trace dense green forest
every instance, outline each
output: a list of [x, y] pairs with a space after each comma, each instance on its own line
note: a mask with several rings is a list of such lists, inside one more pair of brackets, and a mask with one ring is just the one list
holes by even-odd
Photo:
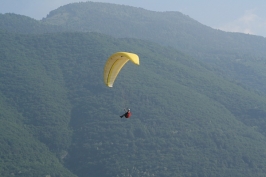
[[195, 58], [204, 62], [212, 67], [216, 74], [221, 75], [227, 79], [233, 80], [246, 87], [255, 91], [266, 93], [266, 89], [265, 84], [260, 83], [266, 83], [264, 70], [265, 66], [266, 46], [266, 39], [263, 37], [238, 33], [225, 32], [211, 28], [202, 24], [179, 12], [158, 12], [127, 6], [104, 3], [88, 2], [81, 2], [66, 5], [52, 11], [45, 17], [39, 21], [27, 17], [14, 14], [8, 14], [0, 15], [0, 28], [19, 33], [43, 33], [63, 31], [96, 32], [107, 34], [116, 37], [138, 38], [155, 42], [161, 45], [173, 47]]
[[[266, 173], [263, 165], [266, 159], [263, 155], [265, 144], [264, 129], [262, 119], [266, 110], [266, 98], [213, 74], [213, 72], [202, 64], [179, 52], [146, 42], [132, 39], [117, 39], [95, 33], [61, 33], [37, 35], [18, 35], [1, 32], [1, 42], [1, 83], [2, 107], [5, 111], [1, 111], [3, 123], [8, 122], [13, 129], [1, 129], [1, 135], [11, 143], [1, 144], [8, 153], [2, 152], [2, 164], [6, 164], [6, 168], [1, 169], [1, 175], [8, 176], [6, 172], [27, 176], [45, 173], [64, 176], [70, 173], [66, 170], [54, 172], [48, 164], [57, 169], [61, 169], [60, 162], [73, 173], [79, 176], [125, 176], [129, 175], [136, 176], [205, 176], [224, 176], [229, 175], [240, 176], [247, 174], [261, 176]], [[102, 70], [106, 59], [112, 53], [120, 50], [137, 52], [141, 59], [141, 66], [137, 67], [129, 64], [125, 67], [112, 89], [106, 88], [102, 80]], [[133, 111], [133, 117], [128, 120], [120, 119], [119, 116], [125, 106], [130, 106]], [[38, 161], [42, 162], [46, 168], [41, 169], [31, 166], [38, 166]], [[29, 164], [24, 162], [24, 155], [31, 160]], [[258, 120], [251, 124], [245, 121], [252, 119]], [[15, 158], [21, 159], [21, 161], [11, 161]], [[252, 111], [258, 114], [255, 118]], [[8, 133], [12, 135], [3, 136]]]
[[228, 79], [236, 80], [240, 83], [251, 89], [255, 88], [261, 92], [266, 93], [266, 86], [260, 82], [266, 83], [265, 77], [265, 73], [260, 73], [265, 69], [266, 51], [266, 39], [263, 37], [238, 33], [231, 33], [213, 29], [198, 22], [179, 12], [161, 12], [149, 11], [141, 8], [103, 3], [87, 2], [85, 3], [76, 3], [63, 6], [49, 13], [46, 18], [42, 19], [43, 24], [57, 25], [73, 31], [93, 31], [111, 35], [115, 37], [130, 37], [148, 40], [166, 46], [171, 46], [188, 54], [199, 60], [204, 61], [213, 67], [217, 74], [222, 75]]
[[45, 24], [40, 21], [38, 21], [29, 17], [15, 14], [11, 13], [6, 13], [8, 14], [0, 14], [0, 28], [1, 30], [5, 30], [11, 32], [25, 34], [30, 34], [37, 33], [35, 34], [44, 33], [52, 33], [57, 32], [68, 31], [63, 27], [61, 27], [57, 25], [53, 25]]
[[[223, 39], [228, 44], [217, 42], [218, 47], [205, 50], [203, 48], [214, 43], [207, 44], [200, 41], [192, 45], [193, 40], [183, 33], [196, 25], [202, 27], [202, 31], [194, 30], [196, 36], [200, 36], [201, 32], [206, 33], [209, 39], [219, 39], [213, 30], [196, 22], [188, 17], [176, 12], [159, 13], [126, 6], [90, 2], [69, 4], [51, 12], [47, 17], [40, 21], [14, 14], [0, 14], [0, 85], [0, 176], [49, 176], [53, 177], [66, 176], [138, 177], [161, 176], [203, 177], [252, 176], [264, 177], [266, 173], [266, 122], [265, 67], [264, 50], [250, 48], [246, 42], [248, 38], [251, 43], [264, 46], [265, 42], [263, 38], [249, 35], [217, 32], [231, 39]], [[100, 21], [107, 15], [117, 21], [117, 25], [124, 26], [126, 17], [135, 22], [143, 23], [141, 30], [151, 21], [155, 23], [169, 19], [164, 26], [171, 37], [171, 29], [167, 28], [173, 20], [180, 22], [179, 37], [183, 37], [191, 47], [186, 50], [179, 44], [171, 44], [170, 37], [168, 42], [155, 41], [133, 35], [134, 29], [125, 34], [126, 28], [116, 33], [125, 36], [112, 36], [103, 31], [84, 28], [89, 24], [98, 28], [105, 23], [112, 34], [116, 30], [112, 25], [112, 21]], [[107, 58], [116, 51], [126, 51], [136, 53], [140, 56], [140, 67], [129, 63], [123, 68], [115, 83], [113, 88], [107, 88], [103, 82], [103, 68]], [[130, 119], [119, 119], [125, 107], [130, 107], [133, 114]], [[159, 29], [151, 25], [149, 31]], [[84, 15], [73, 16], [73, 11]], [[230, 46], [237, 46], [238, 50], [233, 48], [229, 51]], [[72, 18], [77, 20], [81, 24], [75, 24]], [[73, 28], [78, 25], [82, 31]], [[150, 35], [158, 37], [154, 31]], [[136, 18], [137, 14], [145, 19]], [[129, 27], [136, 28], [134, 23]], [[87, 10], [90, 15], [84, 14]], [[111, 17], [111, 11], [115, 12]], [[169, 18], [172, 14], [174, 19]]]

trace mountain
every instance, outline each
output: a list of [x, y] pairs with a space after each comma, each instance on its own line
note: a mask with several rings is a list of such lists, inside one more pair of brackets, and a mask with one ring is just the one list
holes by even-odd
[[117, 37], [125, 37], [145, 39], [159, 43], [167, 46], [168, 45], [190, 52], [193, 50], [193, 55], [200, 57], [200, 55], [195, 53], [203, 54], [206, 52], [210, 53], [214, 50], [224, 52], [237, 52], [245, 50], [248, 52], [255, 49], [256, 51], [265, 53], [264, 49], [266, 44], [265, 39], [261, 37], [236, 33], [229, 33], [218, 30], [216, 30], [202, 24], [179, 12], [161, 12], [149, 11], [141, 8], [137, 8], [129, 6], [104, 3], [90, 2], [81, 2], [66, 5], [52, 11], [44, 18], [41, 21], [47, 24], [62, 26], [74, 31], [93, 31], [108, 34]]
[[[138, 8], [102, 3], [76, 3], [58, 8], [40, 22], [27, 17], [13, 14], [0, 15], [0, 116], [0, 154], [0, 176], [74, 176], [84, 177], [91, 176], [100, 176], [104, 177], [123, 176], [145, 177], [152, 176], [216, 177], [235, 176], [253, 176], [264, 177], [266, 172], [265, 139], [266, 96], [264, 90], [264, 38], [250, 35], [227, 33], [209, 28], [177, 12], [153, 12]], [[107, 88], [103, 82], [103, 68], [107, 58], [116, 51], [126, 51], [138, 54], [140, 58], [140, 66], [127, 63], [118, 76], [113, 88]], [[125, 107], [130, 107], [133, 114], [130, 119], [119, 119]], [[162, 38], [160, 28], [166, 28], [167, 35]], [[198, 40], [203, 34], [207, 36], [207, 40]], [[175, 39], [175, 30], [180, 40]], [[141, 23], [137, 32], [137, 22]], [[171, 25], [180, 27], [171, 29]], [[131, 24], [131, 29], [125, 26]], [[110, 30], [110, 34], [103, 30]], [[163, 20], [165, 25], [161, 26]]]
[[124, 37], [144, 39], [155, 42], [161, 45], [173, 47], [190, 55], [199, 60], [204, 61], [213, 67], [217, 74], [222, 75], [228, 79], [234, 80], [240, 84], [260, 92], [266, 93], [265, 80], [266, 73], [264, 72], [266, 56], [266, 39], [262, 37], [238, 33], [231, 33], [213, 29], [198, 22], [185, 15], [178, 12], [161, 12], [149, 11], [144, 9], [127, 6], [104, 3], [88, 2], [68, 4], [50, 12], [47, 17], [42, 20], [43, 24], [57, 25], [68, 30], [84, 32], [91, 31], [107, 34], [116, 37]]
[[266, 39], [262, 37], [237, 33], [231, 33], [213, 29], [207, 26], [203, 25], [187, 16], [177, 12], [156, 12], [134, 7], [104, 3], [88, 2], [82, 2], [80, 3], [74, 3], [63, 6], [50, 12], [48, 16], [39, 21], [23, 16], [11, 14], [0, 15], [0, 28], [19, 33], [42, 33], [64, 31], [74, 31], [85, 32], [92, 31], [107, 34], [116, 37], [120, 37], [139, 38], [155, 42], [165, 46], [171, 46], [200, 60], [211, 66], [216, 73], [234, 81], [252, 90], [266, 94], [266, 73], [264, 72], [266, 51]]
[[15, 32], [13, 33], [30, 34], [44, 33], [59, 32], [66, 31], [64, 28], [57, 25], [48, 25], [44, 24], [41, 22], [26, 16], [19, 15], [11, 13], [8, 13], [4, 14], [0, 14], [0, 29], [4, 31]]
[[[2, 176], [58, 176], [75, 176], [62, 165], [60, 157], [66, 152], [61, 149], [66, 149], [70, 141], [71, 130], [68, 128], [67, 121], [69, 119], [70, 105], [67, 101], [67, 96], [65, 88], [59, 83], [60, 76], [56, 75], [56, 79], [46, 68], [50, 68], [55, 75], [57, 67], [53, 67], [53, 62], [44, 64], [41, 59], [45, 58], [45, 51], [42, 49], [36, 50], [33, 48], [38, 47], [38, 37], [31, 39], [23, 35], [17, 35], [4, 32], [1, 32], [1, 42], [0, 46], [1, 60], [1, 82], [0, 87], [1, 103], [1, 114], [0, 118], [1, 124], [1, 142], [0, 147], [1, 151], [0, 174]], [[50, 148], [54, 149], [53, 153]], [[57, 153], [58, 157], [54, 154]]]
[[[126, 176], [250, 176], [264, 176], [266, 159], [263, 155], [265, 147], [264, 124], [259, 124], [263, 119], [266, 109], [266, 97], [257, 94], [214, 74], [212, 70], [200, 62], [178, 51], [140, 40], [132, 39], [119, 39], [95, 33], [61, 33], [30, 35], [13, 34], [6, 32], [1, 32], [1, 84], [0, 88], [1, 98], [1, 141], [6, 143], [1, 143], [1, 176], [8, 176], [12, 174], [23, 176], [37, 176], [43, 174], [53, 176]], [[140, 56], [141, 65], [137, 67], [129, 63], [122, 70], [113, 88], [106, 88], [102, 80], [102, 72], [104, 64], [109, 55], [117, 51], [133, 51]], [[132, 118], [128, 120], [118, 118], [125, 106], [130, 106], [133, 112]], [[256, 120], [252, 123], [247, 121]]]

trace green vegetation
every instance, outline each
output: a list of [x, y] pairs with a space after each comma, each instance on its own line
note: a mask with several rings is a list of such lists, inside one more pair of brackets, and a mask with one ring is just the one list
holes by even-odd
[[[1, 167], [2, 176], [9, 174], [45, 174], [66, 176], [71, 171], [78, 176], [150, 176], [154, 175], [159, 176], [237, 176], [250, 175], [263, 176], [265, 172], [266, 157], [264, 156], [265, 134], [261, 116], [266, 110], [266, 97], [257, 94], [229, 81], [217, 76], [202, 64], [173, 49], [167, 49], [151, 43], [132, 39], [117, 39], [94, 33], [61, 33], [38, 35], [18, 35], [2, 32], [1, 37], [1, 51], [2, 55], [1, 62], [1, 109], [2, 119], [1, 138], [5, 143], [1, 143], [2, 154], [1, 162], [6, 165]], [[141, 66], [137, 67], [129, 64], [125, 66], [112, 89], [106, 88], [102, 80], [102, 71], [105, 61], [109, 55], [117, 51], [128, 51], [138, 53], [141, 59]], [[118, 118], [125, 106], [130, 106], [133, 112], [133, 117], [128, 120]], [[257, 119], [251, 124], [246, 120]], [[38, 167], [40, 163], [44, 165], [42, 170]]]
[[[31, 43], [26, 36], [14, 35], [6, 33], [1, 33], [1, 45], [0, 49], [1, 57], [0, 75], [1, 105], [1, 114], [0, 118], [1, 124], [1, 167], [0, 172], [1, 176], [12, 176], [11, 174], [22, 176], [39, 176], [43, 175], [60, 176], [75, 176], [64, 168], [60, 162], [60, 158], [56, 158], [55, 153], [60, 154], [66, 149], [70, 143], [71, 137], [71, 131], [69, 130], [67, 120], [70, 120], [70, 103], [68, 103], [66, 91], [62, 86], [62, 79], [53, 64], [53, 60], [49, 59], [45, 62], [41, 60], [46, 59], [44, 50], [32, 49]], [[37, 48], [38, 40], [34, 39], [32, 45]], [[49, 70], [53, 70], [52, 74]]]
[[[53, 177], [66, 176], [77, 176], [81, 177], [94, 176], [109, 177], [120, 176], [144, 177], [155, 176], [166, 177], [170, 176], [197, 177], [253, 176], [264, 177], [266, 173], [266, 158], [265, 153], [266, 141], [266, 123], [265, 58], [264, 53], [265, 39], [254, 36], [221, 32], [202, 25], [179, 13], [171, 12], [162, 13], [124, 6], [90, 2], [70, 4], [51, 12], [45, 19], [38, 21], [26, 17], [13, 14], [0, 15], [0, 176], [49, 176]], [[107, 88], [103, 82], [103, 67], [107, 58], [116, 51], [126, 51], [136, 53], [140, 56], [140, 67], [129, 63], [123, 68], [115, 83], [113, 88]], [[130, 107], [133, 114], [131, 119], [119, 119], [125, 107]], [[119, 37], [132, 37], [145, 39], [117, 38], [95, 32], [105, 33]], [[144, 41], [148, 39], [161, 44]], [[167, 44], [173, 47], [162, 47]], [[173, 20], [178, 22], [172, 26]]]
[[26, 34], [41, 33], [58, 32], [62, 31], [66, 31], [64, 28], [57, 25], [48, 25], [44, 24], [40, 21], [38, 21], [29, 17], [25, 16], [18, 15], [10, 13], [6, 13], [8, 14], [0, 14], [0, 29], [2, 29], [10, 32]]
[[21, 33], [41, 33], [65, 31], [96, 32], [107, 34], [116, 37], [124, 37], [144, 39], [158, 43], [165, 46], [171, 46], [190, 55], [199, 60], [203, 61], [212, 67], [216, 74], [221, 75], [246, 87], [266, 94], [266, 89], [265, 84], [260, 84], [266, 82], [264, 73], [266, 50], [266, 40], [262, 37], [237, 33], [230, 33], [212, 29], [178, 12], [154, 12], [139, 8], [104, 3], [86, 2], [76, 3], [63, 6], [53, 11], [40, 21], [35, 20], [27, 17], [10, 14], [0, 15], [0, 28], [5, 29], [9, 31]]
[[152, 41], [165, 46], [171, 46], [192, 56], [196, 59], [203, 61], [212, 67], [216, 73], [228, 79], [235, 80], [240, 84], [250, 89], [254, 89], [265, 94], [266, 90], [265, 84], [260, 83], [266, 83], [264, 70], [266, 57], [266, 39], [262, 37], [237, 33], [230, 33], [216, 30], [201, 24], [187, 16], [177, 12], [159, 12], [149, 11], [144, 9], [104, 3], [86, 2], [82, 3], [76, 3], [63, 6], [53, 11], [45, 18], [41, 22], [48, 25], [56, 25], [72, 31], [88, 32], [92, 31], [107, 34], [116, 37], [122, 37], [137, 38]]

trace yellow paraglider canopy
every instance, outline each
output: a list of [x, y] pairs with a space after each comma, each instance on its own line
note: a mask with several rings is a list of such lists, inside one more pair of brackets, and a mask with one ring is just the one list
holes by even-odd
[[123, 67], [129, 60], [134, 63], [134, 64], [139, 65], [139, 56], [133, 53], [123, 52], [118, 52], [113, 54], [108, 58], [108, 59], [105, 65], [104, 70], [104, 80], [105, 84], [109, 87], [113, 87], [113, 84], [116, 78], [120, 71]]

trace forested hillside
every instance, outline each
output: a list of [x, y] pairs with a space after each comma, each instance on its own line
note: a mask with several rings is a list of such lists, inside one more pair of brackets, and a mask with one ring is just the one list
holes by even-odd
[[[89, 176], [114, 177], [148, 177], [152, 176], [167, 177], [171, 176], [194, 177], [254, 177], [264, 177], [266, 173], [266, 120], [266, 104], [265, 39], [261, 37], [234, 33], [227, 33], [209, 28], [178, 12], [154, 12], [139, 8], [102, 3], [85, 2], [69, 4], [52, 11], [47, 17], [40, 21], [16, 14], [0, 14], [0, 176], [6, 177], [15, 176], [31, 177], [40, 176], [50, 177], [69, 176], [85, 177]], [[140, 67], [129, 63], [125, 65], [112, 88], [107, 88], [103, 82], [103, 68], [108, 56], [119, 51], [135, 52], [140, 58]], [[127, 106], [131, 108], [133, 116], [129, 119], [123, 119], [119, 117]]]
[[41, 20], [44, 24], [51, 24], [61, 26], [73, 31], [93, 31], [108, 34], [117, 37], [130, 37], [150, 40], [167, 46], [169, 45], [190, 53], [200, 58], [207, 57], [206, 53], [211, 53], [215, 52], [216, 55], [227, 52], [236, 52], [247, 53], [255, 51], [261, 56], [265, 55], [266, 40], [262, 37], [237, 33], [229, 33], [213, 29], [200, 23], [185, 15], [179, 12], [157, 12], [128, 6], [94, 2], [81, 2], [66, 5], [52, 11], [46, 17]]
[[208, 27], [196, 21], [185, 15], [178, 12], [161, 12], [149, 11], [144, 9], [127, 6], [104, 3], [88, 2], [83, 3], [76, 3], [63, 6], [51, 12], [47, 17], [41, 21], [45, 24], [57, 25], [68, 30], [77, 31], [93, 31], [111, 35], [117, 37], [130, 37], [144, 39], [158, 43], [165, 46], [171, 46], [188, 54], [199, 60], [204, 61], [213, 67], [217, 74], [237, 82], [251, 89], [261, 92], [266, 93], [266, 75], [265, 71], [266, 49], [266, 39], [262, 37], [251, 35], [225, 32]]
[[266, 39], [263, 37], [238, 33], [231, 33], [213, 29], [202, 24], [179, 12], [156, 12], [134, 7], [104, 3], [88, 2], [83, 2], [65, 5], [50, 12], [48, 16], [39, 21], [24, 16], [20, 16], [13, 14], [0, 15], [0, 28], [19, 33], [42, 33], [64, 31], [95, 32], [103, 33], [117, 37], [126, 37], [143, 39], [155, 42], [161, 45], [167, 46], [171, 46], [197, 59], [202, 61], [211, 66], [216, 73], [236, 82], [250, 89], [266, 94], [266, 73], [264, 72], [266, 56]]
[[[23, 35], [1, 32], [1, 67], [0, 71], [1, 79], [0, 91], [1, 95], [1, 146], [1, 176], [7, 176], [11, 174], [23, 176], [49, 175], [54, 176], [71, 176], [70, 171], [78, 176], [198, 176], [264, 176], [266, 159], [265, 155], [265, 133], [263, 125], [260, 121], [264, 116], [266, 109], [266, 98], [215, 75], [212, 71], [201, 63], [177, 51], [139, 40], [129, 39], [117, 39], [95, 33], [60, 33], [37, 35]], [[109, 55], [117, 51], [127, 51], [136, 53], [140, 56], [141, 66], [137, 67], [129, 63], [122, 70], [113, 88], [106, 88], [102, 80], [102, 72], [104, 64]], [[123, 113], [125, 106], [132, 108], [133, 116], [129, 119], [120, 119], [119, 115]], [[245, 121], [253, 119], [259, 120], [254, 125]], [[256, 113], [256, 118], [252, 112]]]

